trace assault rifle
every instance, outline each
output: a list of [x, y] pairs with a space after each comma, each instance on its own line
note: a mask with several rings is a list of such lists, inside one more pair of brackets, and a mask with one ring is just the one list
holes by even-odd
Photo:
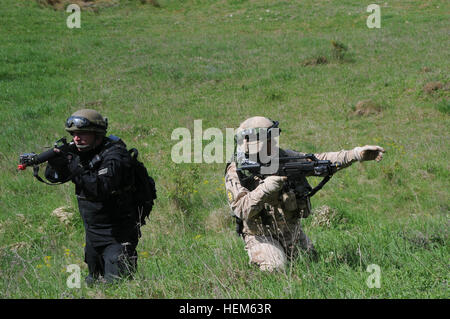
[[[76, 151], [76, 147], [74, 142], [67, 143], [66, 137], [60, 139], [54, 143], [54, 147], [50, 149], [39, 154], [33, 153], [25, 153], [20, 155], [19, 160], [18, 170], [25, 170], [29, 166], [33, 166], [33, 175], [40, 181], [44, 183], [49, 184], [43, 180], [39, 175], [39, 164], [46, 162], [59, 154], [54, 149], [58, 149], [62, 154], [66, 153], [70, 153]], [[54, 183], [49, 185], [55, 185]]]
[[320, 160], [316, 158], [314, 154], [306, 154], [302, 156], [278, 157], [278, 170], [272, 174], [267, 174], [264, 168], [269, 166], [269, 164], [263, 164], [245, 161], [239, 164], [237, 168], [238, 172], [246, 171], [263, 179], [270, 175], [287, 176], [287, 185], [291, 188], [295, 188], [294, 183], [299, 179], [311, 176], [323, 177], [322, 181], [314, 188], [307, 191], [303, 196], [308, 197], [312, 196], [326, 184], [337, 170], [341, 167], [341, 163], [333, 163], [328, 160]]
[[36, 166], [42, 163], [46, 162], [54, 157], [58, 154], [54, 149], [59, 149], [62, 153], [73, 151], [76, 149], [74, 142], [68, 143], [65, 137], [55, 142], [54, 147], [50, 149], [39, 154], [33, 153], [25, 153], [20, 155], [19, 160], [18, 170], [25, 170], [29, 166]]

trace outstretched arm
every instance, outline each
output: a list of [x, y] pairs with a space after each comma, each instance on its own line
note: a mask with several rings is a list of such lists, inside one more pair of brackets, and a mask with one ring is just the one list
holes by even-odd
[[341, 163], [341, 169], [350, 166], [354, 162], [358, 161], [361, 162], [365, 161], [374, 160], [378, 162], [382, 160], [383, 154], [386, 151], [380, 146], [367, 145], [362, 147], [355, 147], [354, 149], [346, 151], [347, 150], [343, 150], [336, 152], [330, 152], [318, 153], [314, 155], [320, 160], [328, 160], [334, 163], [339, 162]]

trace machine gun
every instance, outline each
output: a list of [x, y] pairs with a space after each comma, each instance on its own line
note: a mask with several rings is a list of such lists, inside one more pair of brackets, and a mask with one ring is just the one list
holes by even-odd
[[246, 171], [263, 179], [270, 175], [287, 176], [287, 184], [291, 189], [295, 188], [295, 181], [310, 176], [314, 176], [323, 177], [320, 183], [314, 188], [308, 189], [306, 193], [300, 195], [306, 197], [311, 197], [325, 185], [331, 178], [336, 171], [341, 167], [341, 163], [333, 163], [327, 160], [320, 160], [316, 158], [314, 154], [306, 154], [302, 156], [278, 157], [278, 170], [273, 174], [266, 174], [263, 168], [268, 165], [253, 162], [245, 161], [237, 165], [237, 171], [239, 172]]

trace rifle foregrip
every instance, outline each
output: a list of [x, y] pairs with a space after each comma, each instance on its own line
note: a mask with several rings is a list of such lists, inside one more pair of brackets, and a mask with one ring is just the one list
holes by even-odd
[[54, 150], [53, 148], [52, 148], [48, 150], [37, 155], [36, 154], [35, 160], [33, 164], [37, 165], [45, 162], [56, 156], [57, 154]]
[[[51, 159], [58, 155], [59, 153], [54, 151], [54, 148], [52, 148], [37, 155], [35, 159], [35, 165], [40, 164], [46, 162]], [[54, 146], [58, 149], [62, 152], [71, 152], [75, 150], [76, 149], [75, 145], [72, 141], [71, 143], [65, 144], [58, 146]]]

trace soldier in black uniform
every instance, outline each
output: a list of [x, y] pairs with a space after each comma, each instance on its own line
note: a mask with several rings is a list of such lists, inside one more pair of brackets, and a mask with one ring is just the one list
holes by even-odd
[[133, 180], [132, 159], [124, 143], [119, 138], [112, 136], [106, 137], [107, 119], [102, 117], [96, 110], [83, 109], [76, 112], [69, 117], [66, 122], [66, 129], [73, 137], [74, 146], [71, 152], [59, 152], [60, 156], [49, 160], [45, 174], [47, 179], [53, 182], [58, 182], [71, 180], [75, 185], [79, 209], [84, 225], [86, 233], [85, 260], [88, 266], [89, 274], [85, 279], [89, 286], [99, 279], [112, 283], [115, 279], [131, 275], [137, 268], [137, 255], [136, 248], [140, 234], [139, 227], [137, 223], [136, 208], [131, 191]]

